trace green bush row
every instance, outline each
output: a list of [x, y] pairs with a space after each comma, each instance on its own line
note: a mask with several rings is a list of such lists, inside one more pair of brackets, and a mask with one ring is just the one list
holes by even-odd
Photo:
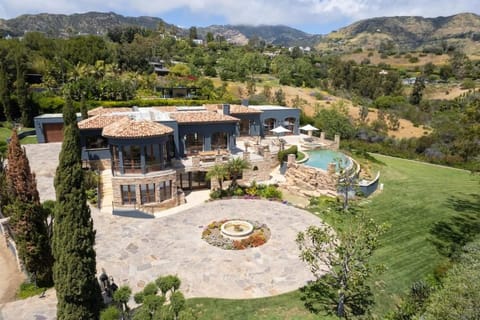
[[210, 193], [210, 199], [220, 199], [226, 197], [238, 196], [240, 197], [244, 196], [249, 197], [259, 197], [269, 199], [277, 199], [281, 200], [283, 196], [281, 191], [274, 185], [269, 185], [257, 184], [254, 182], [248, 187], [244, 187], [240, 186], [234, 190], [229, 189], [225, 190], [215, 190]]

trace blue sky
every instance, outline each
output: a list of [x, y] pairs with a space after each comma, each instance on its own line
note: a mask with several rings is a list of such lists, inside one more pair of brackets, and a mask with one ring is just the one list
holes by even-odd
[[248, 24], [252, 25], [267, 24], [281, 24], [291, 26], [310, 33], [319, 33], [324, 34], [361, 19], [382, 16], [417, 15], [429, 17], [446, 16], [466, 12], [480, 13], [480, 0], [322, 0], [162, 0], [158, 1], [146, 0], [106, 0], [102, 1], [94, 0], [0, 0], [0, 18], [12, 18], [22, 14], [31, 14], [44, 12], [70, 14], [90, 11], [113, 12], [130, 16], [145, 15], [159, 17], [168, 22], [187, 28], [191, 26], [206, 26], [214, 24]]

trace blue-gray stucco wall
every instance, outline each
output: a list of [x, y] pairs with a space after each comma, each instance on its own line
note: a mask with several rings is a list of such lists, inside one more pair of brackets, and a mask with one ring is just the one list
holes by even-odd
[[232, 114], [230, 115], [241, 120], [246, 120], [250, 121], [249, 135], [252, 136], [257, 136], [261, 135], [262, 122], [261, 120], [260, 113], [252, 113], [248, 114]]
[[[44, 124], [63, 123], [63, 115], [61, 114], [48, 114], [44, 115], [38, 116], [34, 118], [34, 125], [38, 143], [45, 143], [46, 141], [44, 133]], [[77, 121], [81, 121], [81, 115], [80, 117], [77, 113]]]
[[272, 118], [276, 120], [275, 127], [277, 127], [281, 125], [285, 127], [284, 122], [287, 118], [295, 118], [295, 123], [293, 131], [293, 134], [297, 135], [299, 132], [300, 109], [290, 108], [284, 108], [282, 109], [265, 110], [260, 114], [261, 128], [261, 135], [264, 136], [269, 133], [264, 131], [264, 127], [263, 124], [266, 119]]

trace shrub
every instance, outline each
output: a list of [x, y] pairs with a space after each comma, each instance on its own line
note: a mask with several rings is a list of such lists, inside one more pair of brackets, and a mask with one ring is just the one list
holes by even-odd
[[278, 188], [273, 185], [270, 185], [261, 191], [261, 196], [268, 199], [282, 199], [282, 195], [281, 191], [277, 189]]
[[280, 163], [282, 163], [287, 160], [288, 155], [291, 154], [297, 154], [298, 150], [297, 146], [296, 145], [282, 151], [279, 151], [277, 156]]
[[152, 295], [156, 295], [158, 291], [158, 287], [157, 287], [156, 283], [152, 282], [146, 285], [143, 291], [144, 295], [147, 296]]
[[222, 190], [215, 190], [210, 192], [210, 199], [214, 200], [222, 198]]
[[26, 299], [26, 298], [41, 294], [45, 289], [46, 288], [41, 288], [36, 286], [34, 283], [25, 282], [20, 285], [19, 293], [18, 291], [17, 297], [21, 299]]
[[410, 63], [415, 63], [419, 62], [419, 58], [417, 57], [413, 57], [409, 58], [409, 60]]
[[466, 79], [462, 82], [461, 87], [461, 88], [465, 90], [466, 89], [474, 89], [475, 87], [475, 81], [471, 79]]
[[254, 196], [258, 195], [257, 192], [258, 192], [257, 187], [256, 181], [253, 181], [250, 187], [246, 188], [246, 190], [245, 191], [247, 195]]
[[234, 194], [236, 196], [243, 196], [244, 194], [244, 190], [240, 187], [239, 187], [235, 189]]
[[134, 299], [135, 303], [139, 304], [143, 303], [144, 299], [144, 295], [145, 296], [143, 292], [139, 292], [135, 294], [134, 295]]
[[98, 203], [98, 197], [97, 190], [95, 189], [86, 189], [85, 191], [87, 198], [87, 199], [90, 203], [94, 205]]
[[120, 318], [120, 311], [117, 307], [113, 306], [109, 306], [107, 309], [103, 310], [102, 311], [100, 315], [100, 320], [116, 320]]

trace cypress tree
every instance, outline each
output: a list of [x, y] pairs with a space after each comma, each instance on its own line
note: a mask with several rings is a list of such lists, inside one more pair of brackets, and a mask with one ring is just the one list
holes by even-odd
[[57, 316], [58, 320], [67, 319], [98, 319], [102, 302], [99, 284], [96, 279], [96, 254], [94, 249], [95, 233], [85, 192], [84, 179], [81, 163], [81, 151], [78, 126], [71, 116], [75, 116], [71, 100], [67, 99], [64, 109], [64, 139], [55, 178], [55, 183], [57, 203], [53, 232], [53, 252], [55, 260], [54, 269], [54, 281], [57, 294]]
[[25, 150], [21, 148], [16, 130], [14, 130], [8, 149], [8, 166], [6, 172], [6, 181], [8, 196], [10, 203], [5, 207], [5, 211], [10, 217], [10, 223], [15, 236], [18, 252], [27, 272], [33, 275], [38, 285], [45, 287], [51, 286], [53, 282], [52, 275], [53, 257], [51, 252], [48, 219], [45, 215], [41, 205], [37, 188], [35, 174], [31, 172], [29, 162]]
[[5, 62], [0, 62], [0, 103], [2, 104], [3, 108], [3, 112], [7, 121], [12, 123], [12, 114], [10, 96], [9, 88], [8, 73], [6, 69]]
[[22, 48], [19, 45], [16, 50], [18, 50], [15, 54], [14, 58], [15, 62], [16, 72], [16, 83], [15, 81], [17, 99], [18, 107], [21, 113], [21, 122], [23, 126], [27, 127], [30, 125], [32, 116], [27, 102], [28, 98], [27, 87], [25, 79], [26, 73], [26, 68], [25, 55]]

